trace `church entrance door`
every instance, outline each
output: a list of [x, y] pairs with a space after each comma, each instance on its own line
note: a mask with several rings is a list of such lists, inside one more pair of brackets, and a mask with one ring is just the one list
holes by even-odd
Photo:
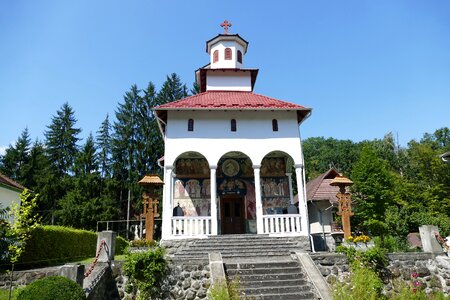
[[244, 214], [244, 198], [239, 196], [227, 196], [222, 198], [221, 199], [221, 224], [222, 234], [240, 234], [244, 233], [244, 225], [245, 221]]

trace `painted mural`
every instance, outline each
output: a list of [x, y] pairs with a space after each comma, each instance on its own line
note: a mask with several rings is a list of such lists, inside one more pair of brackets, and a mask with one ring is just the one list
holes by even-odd
[[287, 213], [287, 208], [289, 207], [290, 201], [289, 184], [288, 179], [285, 175], [285, 177], [266, 177], [261, 179], [262, 190], [263, 214], [280, 214]]
[[176, 178], [174, 186], [174, 206], [178, 205], [182, 208], [184, 216], [210, 216], [210, 179], [184, 179]]
[[261, 177], [284, 177], [286, 173], [286, 166], [285, 159], [283, 158], [265, 158], [262, 160], [261, 167]]

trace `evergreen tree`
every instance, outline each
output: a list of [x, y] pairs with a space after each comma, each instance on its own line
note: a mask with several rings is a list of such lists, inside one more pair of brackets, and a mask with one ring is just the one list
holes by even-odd
[[42, 186], [45, 178], [49, 172], [50, 163], [45, 154], [45, 149], [43, 144], [38, 140], [36, 140], [33, 145], [30, 151], [29, 158], [27, 163], [23, 168], [26, 174], [23, 183], [24, 186], [33, 190], [39, 190]]
[[176, 73], [172, 73], [171, 75], [166, 77], [166, 81], [164, 82], [162, 87], [157, 96], [157, 103], [158, 105], [167, 103], [175, 101], [189, 96], [188, 90], [185, 84], [182, 84], [180, 78]]
[[111, 129], [111, 125], [109, 121], [109, 116], [107, 115], [105, 119], [102, 123], [100, 128], [97, 132], [97, 147], [99, 150], [98, 159], [102, 177], [105, 178], [109, 178], [112, 172], [111, 169], [111, 162], [112, 164], [111, 158], [112, 152]]
[[27, 173], [25, 167], [29, 160], [30, 150], [30, 145], [31, 145], [29, 133], [28, 128], [25, 128], [22, 132], [14, 146], [10, 145], [6, 150], [5, 155], [1, 158], [0, 163], [0, 171], [7, 176], [16, 181], [23, 185], [27, 177]]
[[74, 169], [75, 171], [75, 176], [79, 177], [84, 176], [93, 172], [98, 171], [98, 161], [96, 152], [96, 148], [92, 134], [91, 132], [87, 139], [85, 144], [80, 152], [79, 152], [75, 161]]
[[46, 141], [46, 149], [54, 171], [60, 176], [66, 174], [68, 174], [72, 167], [78, 151], [77, 144], [79, 140], [78, 135], [81, 131], [79, 128], [75, 128], [76, 121], [73, 110], [66, 101], [63, 105], [60, 110], [57, 111], [57, 115], [52, 117], [52, 121], [45, 133]]

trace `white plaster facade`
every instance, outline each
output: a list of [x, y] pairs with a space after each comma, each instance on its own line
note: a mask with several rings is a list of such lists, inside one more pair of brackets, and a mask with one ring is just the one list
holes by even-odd
[[[304, 176], [304, 164], [301, 145], [299, 126], [309, 115], [311, 110], [301, 106], [252, 93], [258, 69], [240, 69], [244, 65], [237, 62], [237, 50], [241, 51], [242, 57], [246, 52], [248, 43], [238, 35], [221, 34], [207, 42], [207, 52], [211, 57], [209, 65], [196, 71], [196, 79], [203, 93], [154, 108], [163, 137], [165, 146], [164, 161], [164, 178], [162, 239], [203, 237], [225, 233], [229, 230], [228, 225], [234, 220], [227, 217], [227, 211], [244, 204], [243, 217], [239, 211], [234, 217], [244, 218], [246, 229], [236, 233], [250, 233], [278, 235], [298, 235], [307, 236], [309, 231]], [[292, 172], [296, 175], [296, 186], [300, 192], [298, 211], [294, 206]], [[188, 173], [177, 163], [187, 163], [191, 166], [191, 160], [201, 167]], [[183, 202], [185, 215], [175, 215], [175, 209], [186, 199], [191, 202]], [[227, 162], [235, 167], [237, 171], [232, 174], [226, 174], [224, 167]], [[231, 48], [232, 56], [230, 60], [224, 60], [224, 52], [226, 48]], [[219, 59], [214, 63], [213, 56], [215, 50], [219, 50]], [[230, 183], [242, 186], [228, 189]], [[251, 206], [254, 200], [255, 211], [254, 215]], [[203, 197], [203, 203], [196, 205], [202, 199], [193, 199]], [[246, 172], [242, 171], [246, 164]]]

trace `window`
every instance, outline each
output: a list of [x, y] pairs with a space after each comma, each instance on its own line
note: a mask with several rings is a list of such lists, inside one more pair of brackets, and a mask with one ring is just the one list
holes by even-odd
[[226, 48], [225, 51], [225, 60], [231, 60], [232, 58], [232, 52], [231, 48]]
[[188, 131], [193, 131], [194, 129], [194, 121], [193, 119], [189, 119], [188, 122]]
[[237, 127], [236, 125], [236, 121], [237, 120], [233, 119], [231, 121], [231, 130], [232, 132], [236, 132]]
[[273, 131], [278, 131], [278, 121], [275, 119], [273, 119], [272, 122], [272, 127]]
[[242, 63], [242, 53], [239, 49], [237, 52], [237, 61], [240, 63]]
[[213, 54], [213, 63], [217, 62], [219, 59], [219, 55], [218, 50], [215, 50]]

